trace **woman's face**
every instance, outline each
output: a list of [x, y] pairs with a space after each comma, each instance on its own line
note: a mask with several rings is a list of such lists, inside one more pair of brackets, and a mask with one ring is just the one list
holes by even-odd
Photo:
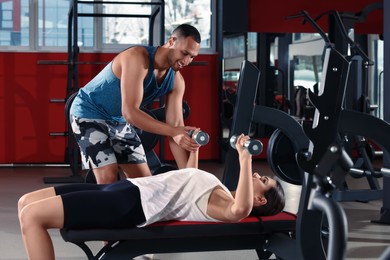
[[256, 172], [252, 174], [253, 184], [253, 189], [255, 196], [264, 196], [265, 193], [271, 189], [271, 188], [276, 187], [276, 180], [266, 176], [261, 176]]

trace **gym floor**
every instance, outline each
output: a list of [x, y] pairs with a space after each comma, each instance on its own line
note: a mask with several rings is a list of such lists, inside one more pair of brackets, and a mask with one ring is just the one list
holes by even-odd
[[[0, 167], [0, 259], [9, 260], [16, 260], [27, 259], [23, 246], [17, 216], [17, 202], [20, 196], [27, 192], [52, 185], [43, 183], [43, 177], [65, 177], [71, 175], [69, 167], [43, 167], [32, 166], [28, 167]], [[379, 219], [382, 200], [365, 202], [341, 202], [348, 218], [348, 230], [347, 259], [378, 259], [382, 253], [390, 244], [390, 225], [376, 224], [370, 221]], [[167, 260], [196, 260], [200, 259], [211, 260], [237, 260], [255, 260], [257, 256], [254, 250], [246, 250], [242, 251], [230, 251], [193, 253], [159, 254], [154, 255], [152, 259]], [[86, 259], [84, 254], [79, 247], [63, 241], [57, 229], [49, 231], [52, 237], [56, 254], [58, 260], [77, 260]], [[299, 203], [300, 187], [283, 183], [287, 197], [286, 211], [296, 212]], [[201, 162], [199, 168], [215, 173], [220, 178], [223, 173], [223, 163]], [[361, 189], [368, 189], [368, 185], [364, 178], [358, 180], [347, 176], [347, 183], [350, 190]], [[264, 161], [256, 161], [253, 168], [262, 174], [272, 176], [272, 172]], [[91, 247], [95, 250], [102, 246], [102, 242], [90, 242]], [[151, 259], [144, 256], [136, 259]], [[380, 186], [383, 181], [379, 179]]]

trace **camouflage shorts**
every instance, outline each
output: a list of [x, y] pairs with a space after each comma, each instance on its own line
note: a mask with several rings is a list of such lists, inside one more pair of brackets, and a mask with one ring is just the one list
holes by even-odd
[[94, 168], [96, 168], [115, 163], [121, 164], [132, 163], [138, 164], [146, 162], [146, 155], [140, 139], [135, 129], [132, 125], [115, 121], [79, 118], [71, 116], [71, 125], [76, 140], [80, 148], [81, 157], [84, 170], [85, 169], [89, 169], [90, 165]]

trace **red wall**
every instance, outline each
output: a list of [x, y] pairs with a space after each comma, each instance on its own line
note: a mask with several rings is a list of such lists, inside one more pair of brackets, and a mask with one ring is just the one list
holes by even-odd
[[[67, 72], [67, 65], [38, 65], [38, 61], [45, 60], [66, 60], [67, 55], [63, 53], [21, 53], [0, 53], [0, 163], [63, 163], [65, 156], [66, 138], [62, 136], [49, 136], [49, 132], [64, 132], [66, 125], [64, 113], [64, 103], [51, 103], [49, 99], [62, 99], [66, 97]], [[186, 91], [185, 98], [191, 107], [191, 112], [186, 124], [196, 126], [209, 133], [211, 137], [210, 143], [201, 150], [201, 159], [218, 159], [219, 154], [217, 140], [219, 126], [217, 64], [217, 55], [201, 55], [195, 60], [207, 62], [207, 66], [192, 66], [185, 68], [182, 72], [186, 80]], [[79, 65], [79, 85], [83, 86], [86, 82], [99, 72], [104, 65]], [[79, 60], [84, 61], [110, 61], [115, 54], [93, 54], [81, 53]], [[171, 152], [166, 151], [168, 160]]]
[[[377, 3], [383, 3], [383, 0], [326, 0], [321, 1], [305, 0], [290, 0], [268, 1], [248, 0], [248, 23], [249, 27], [247, 31], [254, 32], [285, 33], [292, 32], [314, 32], [313, 27], [308, 23], [303, 24], [303, 18], [289, 19], [285, 19], [289, 16], [297, 15], [303, 10], [307, 11], [313, 19], [322, 14], [328, 11], [335, 10], [339, 12], [345, 12], [355, 14], [363, 11], [369, 5]], [[356, 23], [356, 29], [358, 33], [365, 34], [379, 34], [383, 33], [383, 9], [377, 9], [368, 14], [367, 19]], [[327, 32], [327, 18], [326, 16], [317, 21], [323, 30]]]

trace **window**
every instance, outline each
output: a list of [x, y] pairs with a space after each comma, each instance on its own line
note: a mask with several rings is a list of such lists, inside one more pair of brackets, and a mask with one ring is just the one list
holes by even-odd
[[224, 38], [224, 43], [223, 41], [224, 47], [224, 59], [238, 57], [243, 57], [245, 54], [245, 36], [243, 35], [237, 35], [233, 36], [228, 36]]
[[4, 0], [0, 2], [0, 47], [5, 46], [29, 46], [30, 25], [29, 16], [29, 0]]
[[302, 86], [307, 89], [311, 89], [313, 91], [316, 84], [319, 84], [322, 74], [322, 58], [320, 55], [310, 56], [299, 55], [295, 56], [294, 77], [294, 83], [293, 83], [295, 87]]
[[[68, 0], [48, 1], [50, 0], [38, 0], [38, 45], [40, 49], [44, 49], [47, 47], [66, 47], [68, 38], [68, 13], [70, 4]], [[80, 17], [78, 21], [79, 25], [78, 24], [79, 45], [93, 47], [93, 22], [92, 18]], [[78, 6], [79, 12], [85, 13], [89, 12], [89, 13], [93, 12], [93, 6], [89, 4], [81, 4]]]
[[[78, 20], [78, 44], [81, 48], [98, 49], [124, 49], [123, 45], [136, 44], [149, 44], [150, 36], [150, 18], [156, 14], [153, 30], [154, 45], [159, 44], [159, 11], [156, 11], [160, 2], [156, 0], [133, 0], [130, 5], [128, 0], [119, 0], [113, 1], [107, 0], [103, 3], [93, 3], [95, 0], [87, 0], [77, 5], [79, 15]], [[0, 49], [7, 49], [11, 47], [14, 51], [22, 46], [26, 46], [31, 50], [44, 50], [55, 49], [66, 50], [68, 35], [68, 16], [71, 0], [2, 0], [0, 4]], [[195, 26], [200, 31], [202, 39], [201, 48], [212, 48], [212, 8], [212, 0], [165, 0], [164, 39], [167, 40], [174, 28], [180, 24], [187, 23]], [[102, 17], [94, 16], [92, 14], [104, 14], [109, 16]]]

